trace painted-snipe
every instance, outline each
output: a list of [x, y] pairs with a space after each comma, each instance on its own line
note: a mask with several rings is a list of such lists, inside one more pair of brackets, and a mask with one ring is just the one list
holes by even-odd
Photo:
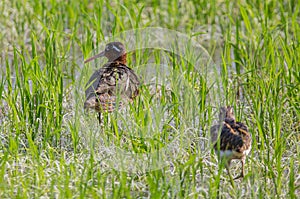
[[231, 178], [231, 175], [229, 169], [231, 160], [236, 159], [240, 159], [242, 164], [242, 169], [241, 174], [234, 179], [243, 178], [244, 176], [244, 166], [246, 157], [249, 153], [251, 149], [251, 142], [252, 144], [251, 134], [249, 133], [246, 125], [240, 122], [236, 121], [234, 116], [233, 109], [230, 105], [226, 107], [222, 107], [220, 110], [219, 120], [219, 124], [212, 126], [211, 131], [211, 140], [213, 144], [215, 150], [221, 160], [225, 160], [225, 166]]
[[139, 79], [133, 70], [126, 65], [126, 60], [127, 56], [126, 52], [125, 47], [121, 42], [112, 42], [107, 44], [104, 51], [84, 61], [85, 64], [99, 57], [105, 56], [109, 60], [106, 64], [98, 70], [93, 73], [86, 85], [86, 100], [84, 104], [84, 108], [86, 109], [90, 108], [96, 110], [98, 114], [99, 123], [101, 124], [101, 112], [112, 112], [116, 107], [120, 108], [120, 107], [128, 102], [131, 102], [139, 93], [139, 89], [140, 83]]

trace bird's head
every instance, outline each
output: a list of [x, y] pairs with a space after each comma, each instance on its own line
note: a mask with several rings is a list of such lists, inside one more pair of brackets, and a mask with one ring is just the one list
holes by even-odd
[[87, 63], [99, 57], [103, 57], [103, 56], [107, 57], [109, 62], [120, 61], [125, 63], [122, 64], [126, 64], [126, 53], [125, 46], [120, 42], [110, 42], [105, 46], [105, 50], [98, 54], [84, 61], [84, 63]]
[[219, 119], [220, 121], [224, 121], [224, 119], [230, 119], [235, 120], [234, 111], [233, 113], [233, 108], [232, 106], [228, 106], [226, 107], [221, 107], [220, 110]]

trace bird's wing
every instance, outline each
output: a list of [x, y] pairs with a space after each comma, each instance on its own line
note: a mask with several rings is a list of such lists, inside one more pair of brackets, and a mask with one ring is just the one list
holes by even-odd
[[[234, 122], [230, 123], [224, 122], [221, 133], [220, 138], [220, 150], [233, 150], [238, 152], [241, 153], [245, 150], [249, 148], [251, 144], [251, 137], [249, 133], [248, 132], [247, 128], [244, 124], [239, 122], [237, 123]], [[218, 148], [217, 143], [215, 146], [216, 150]]]
[[122, 101], [125, 102], [134, 98], [138, 93], [139, 86], [140, 84], [138, 79], [133, 70], [124, 65], [117, 63], [110, 63], [110, 66], [105, 66], [99, 70], [94, 73], [91, 77], [87, 85], [86, 96], [85, 108], [92, 108], [98, 111], [105, 110], [113, 110], [113, 107], [117, 104], [123, 104]]
[[101, 77], [104, 74], [102, 73], [106, 70], [104, 68], [100, 68], [100, 69], [96, 71], [93, 73], [85, 87], [86, 87], [85, 96], [86, 94], [86, 100], [87, 100], [92, 97], [96, 96], [96, 91], [98, 87]]
[[126, 87], [127, 93], [128, 91], [127, 95], [130, 96], [131, 99], [135, 98], [139, 93], [140, 81], [139, 79], [133, 70], [127, 67], [128, 71], [127, 70], [128, 78]]
[[251, 134], [249, 132], [247, 127], [244, 123], [240, 122], [236, 122], [235, 128], [237, 132], [238, 131], [242, 138], [244, 144], [242, 149], [241, 150], [243, 151], [251, 148], [252, 140]]
[[[241, 137], [231, 125], [225, 122], [222, 128], [220, 138], [220, 150], [237, 150], [243, 146], [243, 141]], [[215, 148], [217, 149], [218, 146], [216, 145], [219, 143], [216, 143]]]

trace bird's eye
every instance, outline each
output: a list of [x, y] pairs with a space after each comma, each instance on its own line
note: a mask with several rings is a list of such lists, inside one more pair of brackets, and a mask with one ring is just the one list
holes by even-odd
[[113, 44], [112, 49], [113, 49], [118, 52], [122, 51], [116, 46], [114, 45]]

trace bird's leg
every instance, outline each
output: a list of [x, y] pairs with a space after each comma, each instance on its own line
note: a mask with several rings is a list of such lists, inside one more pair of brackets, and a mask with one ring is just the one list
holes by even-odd
[[231, 160], [230, 159], [225, 162], [225, 167], [229, 176], [231, 176], [230, 168]]
[[245, 177], [244, 176], [244, 168], [245, 160], [243, 157], [241, 160], [242, 166], [242, 170], [240, 175], [233, 179], [235, 180], [241, 178]]
[[229, 166], [226, 165], [226, 169], [229, 176], [232, 177], [231, 174], [229, 167]]
[[230, 170], [230, 166], [231, 160], [228, 160], [226, 165], [225, 163], [225, 165], [226, 169], [230, 179], [230, 182], [233, 188], [235, 188], [234, 181], [234, 180], [231, 174]]
[[98, 112], [98, 117], [99, 125], [101, 125], [101, 112]]
[[230, 167], [226, 166], [227, 172], [231, 180], [232, 179], [233, 179], [229, 168]]

